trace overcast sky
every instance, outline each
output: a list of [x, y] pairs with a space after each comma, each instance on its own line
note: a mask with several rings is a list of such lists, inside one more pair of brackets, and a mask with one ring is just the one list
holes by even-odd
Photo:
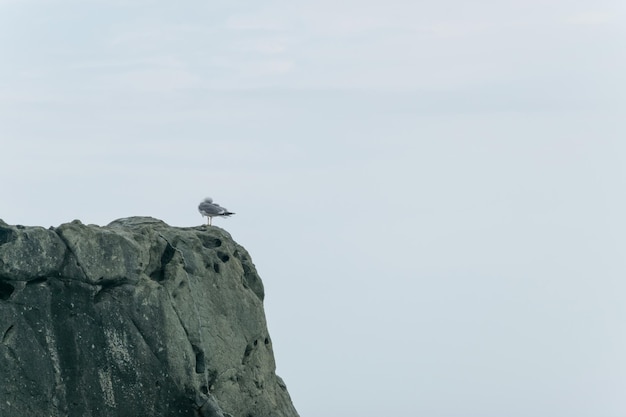
[[0, 218], [11, 224], [55, 226], [75, 219], [104, 226], [117, 218], [149, 214], [177, 227], [203, 223], [196, 206], [207, 195], [237, 214], [214, 222], [249, 250], [267, 289], [265, 306], [279, 370], [302, 417], [389, 416], [460, 417], [623, 417], [626, 413], [626, 130], [624, 123], [626, 88], [626, 3], [620, 0], [334, 1], [297, 2], [116, 0], [0, 0]]

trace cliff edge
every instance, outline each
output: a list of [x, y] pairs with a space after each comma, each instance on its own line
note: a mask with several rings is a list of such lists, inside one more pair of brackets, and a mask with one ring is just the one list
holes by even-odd
[[133, 217], [114, 221], [104, 228], [75, 221], [53, 228], [12, 226], [0, 221], [0, 415], [4, 417], [42, 416], [215, 417], [298, 417], [285, 385], [276, 374], [271, 338], [268, 333], [263, 307], [264, 288], [248, 253], [223, 230], [216, 227], [175, 228], [150, 217]]

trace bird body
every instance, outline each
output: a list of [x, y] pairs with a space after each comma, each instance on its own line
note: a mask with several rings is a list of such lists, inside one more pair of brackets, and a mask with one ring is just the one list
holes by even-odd
[[219, 216], [223, 217], [227, 217], [234, 214], [233, 212], [229, 212], [226, 208], [222, 207], [218, 204], [213, 202], [212, 198], [207, 197], [199, 204], [198, 209], [202, 216], [206, 216], [208, 219], [208, 225], [212, 225], [212, 217], [216, 217]]

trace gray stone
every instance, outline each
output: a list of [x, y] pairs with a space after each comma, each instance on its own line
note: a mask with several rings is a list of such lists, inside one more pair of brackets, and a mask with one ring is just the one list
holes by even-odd
[[9, 280], [26, 281], [40, 278], [58, 273], [66, 252], [66, 246], [55, 232], [41, 227], [10, 226], [0, 220], [0, 278]]
[[10, 226], [0, 220], [0, 415], [4, 417], [43, 416], [60, 417], [117, 416], [298, 417], [283, 381], [275, 374], [274, 357], [263, 310], [264, 288], [248, 253], [223, 230], [215, 227], [174, 228], [154, 218], [135, 217], [115, 221], [104, 228], [75, 221], [50, 230], [37, 227]]

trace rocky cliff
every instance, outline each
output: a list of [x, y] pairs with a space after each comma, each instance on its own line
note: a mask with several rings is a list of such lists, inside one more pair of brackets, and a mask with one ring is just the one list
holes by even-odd
[[216, 227], [174, 228], [154, 218], [134, 217], [115, 221], [104, 228], [76, 221], [53, 228], [10, 226], [0, 220], [0, 417], [113, 416], [298, 417], [283, 382], [275, 373], [275, 364], [263, 308], [264, 288], [247, 251], [235, 242], [228, 233]]

